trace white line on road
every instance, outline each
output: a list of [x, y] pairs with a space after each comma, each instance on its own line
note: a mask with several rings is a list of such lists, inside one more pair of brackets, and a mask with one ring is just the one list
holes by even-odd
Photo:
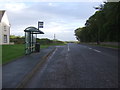
[[69, 44], [68, 45], [68, 53], [70, 51]]
[[50, 60], [56, 52], [58, 48], [57, 49], [57, 46], [55, 50], [49, 58]]
[[101, 51], [94, 49], [93, 50], [97, 52], [101, 52]]
[[97, 52], [101, 52], [101, 51], [94, 49], [93, 49], [89, 47], [88, 49], [91, 49]]
[[87, 46], [82, 46], [85, 48], [87, 48]]
[[91, 49], [93, 48], [88, 48]]

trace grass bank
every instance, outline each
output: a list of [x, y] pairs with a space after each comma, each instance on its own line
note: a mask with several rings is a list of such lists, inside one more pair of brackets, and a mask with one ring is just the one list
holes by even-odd
[[105, 47], [111, 48], [120, 49], [119, 43], [118, 45], [116, 45], [104, 44], [100, 44], [98, 45], [94, 43], [84, 43], [78, 42], [82, 44], [87, 44], [92, 45]]
[[113, 48], [119, 49], [120, 47], [120, 46], [108, 45], [104, 44], [98, 45], [94, 44], [92, 45], [100, 46], [104, 47]]
[[[4, 64], [12, 61], [20, 57], [25, 55], [25, 52], [24, 48], [25, 50], [25, 45], [21, 44], [18, 44], [14, 45], [2, 45], [2, 64]], [[42, 45], [40, 46], [41, 50], [42, 48], [46, 48], [50, 46], [59, 45], [66, 45], [63, 43], [51, 43], [53, 44], [46, 45]]]

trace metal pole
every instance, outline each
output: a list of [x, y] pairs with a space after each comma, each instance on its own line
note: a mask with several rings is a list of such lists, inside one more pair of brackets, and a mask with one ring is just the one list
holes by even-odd
[[33, 34], [31, 32], [31, 50], [33, 54]]
[[26, 31], [25, 33], [25, 54], [27, 54], [27, 48], [26, 37]]
[[32, 53], [32, 33], [30, 31], [30, 53]]
[[38, 22], [38, 31], [39, 29], [39, 20]]
[[31, 52], [31, 31], [29, 34], [29, 55]]
[[37, 42], [37, 33], [36, 35], [36, 44]]

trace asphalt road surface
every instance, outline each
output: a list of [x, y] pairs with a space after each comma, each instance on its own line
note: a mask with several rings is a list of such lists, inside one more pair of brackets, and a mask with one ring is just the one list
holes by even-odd
[[52, 55], [48, 60], [44, 66], [39, 70], [29, 82], [26, 86], [26, 88], [118, 88], [118, 54], [117, 50], [113, 49], [87, 45], [70, 43], [64, 46], [58, 46]]

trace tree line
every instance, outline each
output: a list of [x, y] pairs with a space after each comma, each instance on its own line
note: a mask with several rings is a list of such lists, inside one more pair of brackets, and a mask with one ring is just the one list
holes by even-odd
[[[42, 45], [47, 45], [55, 43], [58, 44], [65, 43], [63, 41], [57, 40], [51, 40], [47, 38], [42, 38], [40, 39], [38, 38], [36, 39], [38, 44], [39, 43]], [[10, 42], [14, 42], [14, 44], [25, 44], [25, 36], [20, 36], [10, 35]]]
[[120, 11], [119, 13], [120, 7], [120, 2], [104, 2], [104, 4], [102, 4], [98, 7], [94, 7], [96, 10], [97, 8], [97, 10], [94, 15], [93, 15], [90, 17], [89, 18], [86, 22], [84, 27], [80, 27], [75, 30], [75, 34], [77, 39], [81, 42], [97, 42], [97, 44], [100, 44], [100, 42], [119, 42], [120, 40], [119, 32], [119, 28], [120, 24], [119, 25], [120, 19]]

